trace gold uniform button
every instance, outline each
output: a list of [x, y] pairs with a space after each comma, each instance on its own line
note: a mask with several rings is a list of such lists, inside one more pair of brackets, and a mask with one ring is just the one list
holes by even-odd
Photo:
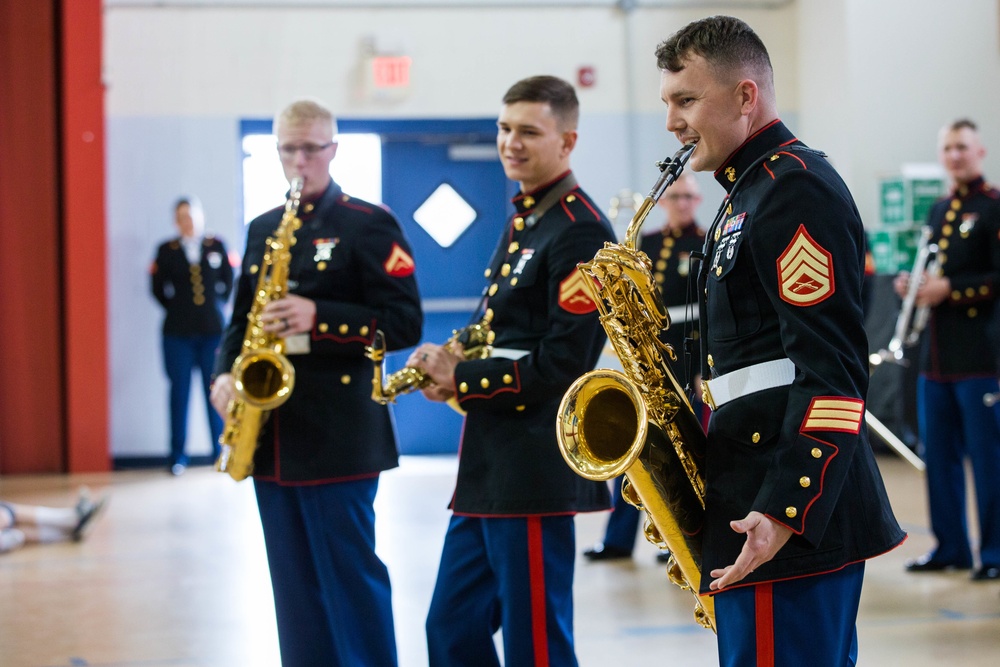
[[791, 506], [786, 508], [785, 513], [788, 518], [795, 518], [797, 515], [797, 509]]
[[338, 328], [338, 330], [341, 335], [345, 335], [349, 332], [349, 328], [347, 324], [341, 324]]
[[465, 382], [461, 382], [458, 388], [461, 393], [464, 393], [468, 392], [468, 384]]
[[761, 437], [759, 432], [756, 432], [752, 434], [751, 439], [754, 444], [759, 443]]
[[310, 213], [315, 209], [314, 204], [310, 203], [305, 205], [304, 210], [305, 213]]
[[198, 283], [193, 285], [193, 293], [196, 295], [201, 295], [204, 293], [205, 289], [203, 284]]
[[727, 206], [726, 213], [727, 215], [731, 214], [733, 210], [732, 208], [732, 204], [730, 202]]
[[565, 201], [568, 203], [573, 203], [576, 199], [575, 195], [570, 195], [566, 197]]
[[193, 298], [193, 303], [196, 305], [202, 305], [206, 302], [204, 296], [200, 295], [195, 295]]
[[938, 243], [939, 249], [944, 250], [948, 249], [949, 243], [948, 239], [944, 238], [942, 238]]
[[491, 268], [487, 268], [484, 273], [484, 277], [488, 278], [491, 276], [492, 272]]
[[978, 313], [977, 309], [973, 307], [968, 309], [968, 317], [973, 318], [975, 318], [978, 314]]
[[950, 210], [945, 214], [945, 218], [948, 222], [952, 222], [957, 218], [956, 214], [954, 210]]
[[799, 482], [800, 486], [804, 488], [808, 488], [811, 484], [811, 480], [808, 476], [804, 476], [800, 478]]
[[946, 253], [942, 251], [938, 253], [938, 261], [940, 265], [942, 265], [947, 262], [947, 257]]
[[498, 290], [498, 285], [494, 282], [490, 287], [487, 293], [491, 296], [495, 295]]
[[513, 377], [509, 374], [505, 374], [503, 377], [503, 382], [506, 384], [511, 384], [513, 381]]
[[950, 206], [951, 204], [951, 209], [956, 211], [960, 209], [961, 209], [962, 204], [960, 200], [956, 198], [951, 201]]
[[201, 269], [200, 265], [194, 264], [190, 266], [190, 272], [193, 274], [200, 274], [201, 270]]
[[360, 330], [359, 331], [360, 335], [367, 337], [367, 336], [369, 332], [369, 327], [367, 326], [362, 326]]
[[535, 199], [531, 196], [526, 196], [523, 200], [525, 207], [529, 209], [535, 206]]
[[958, 290], [954, 290], [951, 294], [951, 298], [956, 301], [960, 299], [961, 298], [961, 294]]
[[508, 254], [511, 254], [515, 252], [519, 249], [519, 243], [515, 241], [516, 242], [511, 242], [508, 247]]
[[811, 450], [811, 454], [813, 458], [821, 458], [822, 455], [822, 451], [818, 448], [814, 448]]
[[665, 247], [661, 249], [660, 254], [660, 258], [665, 259], [669, 258], [671, 251], [668, 247], [664, 246]]
[[323, 271], [327, 268], [327, 264], [325, 261], [321, 261], [317, 263], [317, 268], [319, 271]]
[[259, 269], [258, 265], [252, 265], [250, 268], [250, 272], [251, 274], [255, 274], [257, 273]]
[[971, 298], [975, 296], [975, 289], [971, 287], [967, 288], [966, 287], [965, 294], [966, 296]]
[[979, 288], [979, 294], [985, 296], [989, 294], [989, 287], [988, 287], [984, 285]]
[[714, 361], [713, 357], [710, 353], [708, 356], [707, 354], [707, 362], [710, 367], [714, 368]]
[[350, 376], [345, 374], [341, 376], [340, 380], [343, 385], [347, 385], [351, 383], [351, 378]]
[[510, 282], [511, 287], [513, 287], [517, 285], [518, 283], [518, 279], [519, 278], [515, 277], [511, 279]]
[[486, 378], [482, 378], [480, 381], [480, 385], [483, 389], [487, 389], [490, 385], [490, 381]]
[[520, 412], [524, 411], [526, 406], [524, 405], [519, 405], [514, 409], [519, 412]]
[[654, 274], [654, 278], [655, 282], [659, 285], [663, 285], [662, 284], [664, 280], [664, 274], [660, 272], [655, 272]]
[[508, 264], [504, 264], [501, 268], [501, 276], [506, 277], [510, 274], [511, 268], [512, 267]]
[[721, 276], [722, 271], [722, 267], [720, 266], [719, 265], [716, 269], [716, 274], [717, 276]]
[[942, 234], [945, 236], [951, 236], [954, 230], [952, 225], [946, 224], [942, 226]]
[[327, 323], [320, 323], [317, 328], [321, 333], [325, 333], [328, 331], [329, 327]]
[[517, 231], [522, 231], [525, 227], [523, 218], [519, 217], [514, 219], [514, 229]]
[[494, 316], [494, 312], [491, 308], [487, 308], [484, 314], [483, 318], [487, 323], [492, 322]]
[[721, 235], [721, 228], [717, 228], [714, 236], [714, 240], [717, 241], [720, 239]]
[[665, 270], [667, 266], [667, 262], [666, 261], [661, 259], [657, 261], [656, 266], [656, 270], [660, 272], [664, 271]]
[[774, 154], [768, 159], [771, 161], [775, 161], [780, 158], [778, 154]]
[[671, 248], [675, 245], [675, 241], [673, 238], [667, 237], [664, 242], [664, 246]]

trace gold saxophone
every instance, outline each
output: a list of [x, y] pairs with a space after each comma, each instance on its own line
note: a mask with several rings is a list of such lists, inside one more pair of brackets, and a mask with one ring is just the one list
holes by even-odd
[[236, 396], [229, 402], [225, 424], [220, 440], [222, 450], [216, 465], [217, 471], [226, 472], [236, 481], [241, 481], [251, 474], [260, 431], [269, 411], [283, 404], [289, 397], [294, 387], [295, 369], [284, 353], [285, 338], [264, 331], [263, 308], [269, 303], [281, 298], [287, 293], [289, 266], [294, 235], [302, 223], [298, 216], [303, 179], [295, 177], [290, 184], [290, 192], [280, 224], [272, 236], [267, 239], [258, 277], [257, 285], [240, 354], [235, 360], [232, 367]]
[[[385, 356], [386, 346], [383, 332], [376, 329], [372, 345], [366, 347], [366, 356], [374, 362], [371, 400], [384, 405], [394, 401], [397, 396], [430, 386], [433, 382], [423, 369], [408, 366], [389, 375], [385, 374]], [[487, 311], [486, 315], [479, 321], [454, 331], [452, 336], [443, 345], [447, 347], [460, 342], [463, 346], [463, 356], [464, 360], [485, 359], [490, 355], [495, 334], [490, 328], [491, 312]], [[461, 412], [452, 398], [448, 405]]]
[[591, 480], [606, 480], [624, 474], [623, 497], [648, 515], [644, 530], [647, 540], [671, 553], [667, 576], [675, 584], [693, 593], [696, 602], [695, 619], [704, 627], [715, 630], [714, 599], [698, 595], [701, 579], [705, 483], [700, 464], [704, 457], [706, 438], [700, 423], [667, 360], [677, 360], [672, 348], [660, 340], [660, 332], [670, 326], [669, 317], [657, 292], [650, 259], [638, 249], [639, 229], [663, 192], [679, 176], [696, 145], [687, 144], [668, 161], [659, 163], [661, 175], [630, 221], [623, 244], [606, 243], [593, 260], [579, 267], [588, 280], [599, 308], [601, 322], [623, 366], [623, 372], [597, 368], [577, 379], [562, 398], [557, 421], [557, 436], [563, 457], [578, 474]]

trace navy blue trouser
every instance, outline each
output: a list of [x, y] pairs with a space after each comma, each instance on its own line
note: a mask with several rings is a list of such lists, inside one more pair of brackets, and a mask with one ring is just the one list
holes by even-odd
[[577, 662], [574, 650], [572, 590], [575, 558], [575, 530], [573, 516], [541, 516], [506, 518], [487, 518], [452, 516], [446, 535], [438, 575], [426, 623], [430, 667], [498, 667], [500, 663], [493, 640], [496, 631], [502, 627], [504, 664], [513, 667], [575, 667]]
[[624, 477], [618, 477], [611, 481], [612, 490], [613, 512], [609, 515], [603, 541], [604, 545], [621, 549], [630, 552], [634, 549], [639, 523], [644, 514], [624, 500], [621, 490]]
[[188, 336], [164, 335], [162, 340], [164, 364], [170, 384], [169, 400], [170, 410], [170, 463], [187, 465], [188, 459], [185, 450], [187, 432], [188, 410], [192, 371], [197, 367], [200, 371], [213, 448], [213, 457], [218, 458], [220, 447], [218, 442], [223, 426], [222, 419], [211, 404], [209, 398], [215, 356], [220, 340], [220, 335]]
[[729, 589], [715, 596], [720, 667], [851, 667], [857, 664], [858, 648], [856, 624], [864, 573], [864, 561], [831, 573]]
[[375, 515], [373, 505], [379, 478], [375, 478], [306, 486], [284, 486], [254, 479], [254, 483], [264, 535], [275, 605], [282, 667], [394, 667], [397, 663], [390, 583], [387, 568], [375, 553]]
[[1000, 406], [986, 407], [983, 402], [984, 394], [997, 391], [997, 381], [993, 378], [979, 378], [949, 382], [939, 382], [920, 376], [918, 383], [919, 426], [923, 443], [929, 499], [931, 529], [938, 543], [931, 557], [935, 560], [964, 567], [973, 565], [966, 513], [966, 482], [964, 458], [969, 457], [972, 467], [980, 535], [980, 561], [983, 566], [1000, 566], [1000, 488], [996, 485], [1000, 472]]

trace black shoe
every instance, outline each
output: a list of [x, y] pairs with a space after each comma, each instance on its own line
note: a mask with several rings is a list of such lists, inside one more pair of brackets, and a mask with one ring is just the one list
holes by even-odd
[[669, 550], [662, 550], [657, 554], [656, 559], [658, 563], [665, 564], [669, 563], [672, 555]]
[[971, 565], [964, 565], [948, 562], [936, 560], [928, 554], [924, 556], [907, 562], [905, 566], [906, 571], [915, 573], [928, 572], [938, 572], [948, 570], [960, 570], [969, 569]]
[[1000, 567], [996, 566], [987, 566], [985, 565], [973, 571], [970, 577], [972, 581], [991, 581], [1000, 580]]
[[631, 558], [631, 551], [617, 547], [597, 543], [592, 548], [588, 549], [583, 552], [584, 557], [592, 561], [599, 561], [621, 559]]

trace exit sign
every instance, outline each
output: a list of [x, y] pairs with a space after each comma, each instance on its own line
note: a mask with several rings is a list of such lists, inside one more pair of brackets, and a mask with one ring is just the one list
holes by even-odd
[[411, 58], [407, 56], [376, 56], [372, 62], [374, 84], [376, 88], [398, 88], [410, 86], [410, 74]]

